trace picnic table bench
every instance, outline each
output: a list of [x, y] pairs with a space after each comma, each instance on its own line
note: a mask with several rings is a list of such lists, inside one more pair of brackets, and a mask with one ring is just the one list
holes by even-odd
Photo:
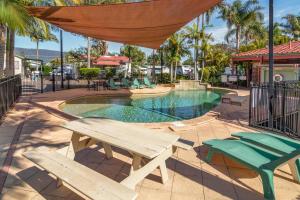
[[[73, 188], [89, 198], [95, 199], [94, 193], [98, 187], [102, 192], [96, 193], [108, 199], [117, 199], [121, 196], [115, 193], [124, 193], [121, 199], [136, 199], [136, 194], [134, 189], [137, 184], [158, 167], [161, 173], [162, 181], [164, 184], [168, 179], [168, 175], [166, 165], [166, 160], [171, 157], [177, 148], [187, 149], [191, 149], [193, 144], [188, 141], [181, 140], [179, 136], [159, 130], [149, 129], [135, 125], [130, 124], [107, 119], [91, 118], [86, 118], [73, 121], [66, 123], [63, 127], [73, 132], [69, 146], [58, 152], [44, 153], [28, 152], [23, 155], [56, 176], [58, 179], [58, 186], [64, 182], [68, 184]], [[112, 146], [128, 151], [132, 156], [131, 170], [129, 176], [120, 183], [115, 182], [104, 176], [95, 172], [80, 164], [73, 161], [77, 152], [98, 143], [103, 147], [107, 158], [109, 159], [113, 157]], [[96, 179], [90, 183], [99, 182], [98, 186], [89, 187], [94, 189], [86, 190], [84, 185], [69, 180], [81, 179], [82, 174]], [[60, 168], [71, 171], [75, 170], [73, 175], [66, 175], [59, 170]], [[112, 184], [110, 188], [105, 186]], [[48, 162], [52, 163], [49, 167]], [[109, 195], [113, 198], [108, 198]], [[54, 167], [50, 166], [57, 165]]]

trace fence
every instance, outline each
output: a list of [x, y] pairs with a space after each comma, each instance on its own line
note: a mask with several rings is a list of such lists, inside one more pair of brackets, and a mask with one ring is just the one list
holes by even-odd
[[13, 105], [21, 94], [22, 92], [21, 76], [18, 75], [10, 77], [1, 79], [0, 80], [0, 118], [2, 118], [8, 110], [9, 109], [11, 105]]
[[[257, 127], [269, 130], [283, 134], [295, 138], [300, 139], [300, 81], [296, 82], [291, 82], [275, 83], [273, 87], [271, 87], [267, 84], [257, 85], [251, 87], [250, 95], [249, 116], [249, 122], [250, 126]], [[270, 94], [273, 94], [271, 99]]]

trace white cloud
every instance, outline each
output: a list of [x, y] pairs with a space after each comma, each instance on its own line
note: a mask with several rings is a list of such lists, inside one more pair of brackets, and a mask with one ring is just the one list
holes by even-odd
[[208, 33], [211, 33], [214, 39], [214, 42], [212, 43], [219, 43], [224, 42], [224, 38], [228, 30], [229, 29], [225, 26], [221, 26], [223, 27], [216, 27], [208, 28]]

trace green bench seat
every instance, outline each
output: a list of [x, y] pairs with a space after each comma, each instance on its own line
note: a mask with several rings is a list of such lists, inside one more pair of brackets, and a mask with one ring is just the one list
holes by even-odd
[[276, 168], [286, 163], [290, 160], [297, 156], [297, 152], [293, 152], [289, 154], [284, 156], [279, 154], [260, 147], [256, 145], [244, 141], [238, 140], [221, 140], [216, 139], [203, 142], [203, 144], [209, 146], [209, 150], [206, 161], [210, 163], [214, 153], [218, 152], [225, 155], [241, 164], [257, 172], [261, 177], [263, 185], [264, 195], [265, 199], [271, 200], [275, 200], [274, 186], [273, 179], [273, 175]]
[[[277, 153], [281, 155], [286, 155], [290, 154], [294, 152], [299, 155], [300, 155], [300, 141], [299, 141], [289, 138], [282, 136], [269, 133], [258, 133], [242, 132], [238, 132], [240, 133], [235, 133], [231, 135], [244, 141], [260, 146], [269, 150]], [[293, 177], [296, 182], [300, 183], [300, 161], [297, 155], [295, 158], [291, 160], [292, 161], [288, 163]]]

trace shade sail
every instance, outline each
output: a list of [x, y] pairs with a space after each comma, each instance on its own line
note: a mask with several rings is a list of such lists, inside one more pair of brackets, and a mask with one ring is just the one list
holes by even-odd
[[80, 34], [98, 39], [122, 43], [141, 46], [156, 49], [171, 35], [189, 22], [221, 1], [222, 0], [154, 0], [134, 3], [88, 6], [76, 6], [32, 7], [28, 8], [29, 12], [34, 16], [46, 21], [67, 31]]

